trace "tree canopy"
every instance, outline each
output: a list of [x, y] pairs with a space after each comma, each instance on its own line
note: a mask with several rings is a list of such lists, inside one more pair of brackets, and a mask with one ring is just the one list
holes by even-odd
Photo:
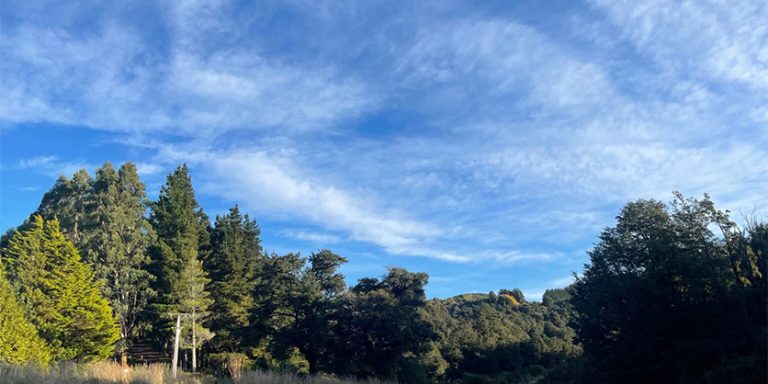
[[[674, 383], [732, 382], [764, 382], [766, 354], [765, 294], [765, 225], [758, 225], [740, 231], [726, 213], [718, 210], [706, 195], [703, 200], [687, 199], [677, 193], [670, 206], [654, 200], [640, 200], [626, 205], [617, 218], [617, 225], [602, 232], [599, 241], [589, 253], [591, 262], [575, 285], [572, 300], [576, 313], [574, 324], [593, 369], [590, 379], [594, 382], [612, 382], [643, 383], [652, 381]], [[719, 237], [713, 232], [713, 228], [722, 229]]]
[[120, 335], [108, 301], [101, 295], [100, 286], [92, 270], [82, 262], [76, 247], [61, 233], [57, 220], [44, 221], [41, 216], [35, 216], [28, 229], [14, 233], [3, 253], [4, 259], [8, 262], [12, 284], [18, 292], [28, 318], [52, 350], [53, 357], [58, 360], [72, 360], [85, 361], [101, 359], [111, 356], [116, 342]]
[[97, 170], [94, 178], [81, 169], [70, 180], [62, 176], [44, 196], [38, 209], [26, 222], [0, 240], [0, 362], [17, 364], [99, 360], [129, 352], [132, 342], [153, 343], [166, 353], [171, 344], [170, 320], [182, 316], [182, 346], [192, 357], [189, 366], [231, 375], [235, 366], [390, 380], [405, 383], [499, 384], [504, 383], [765, 383], [768, 358], [768, 224], [752, 219], [740, 227], [705, 195], [702, 199], [687, 198], [675, 192], [672, 203], [641, 199], [624, 205], [613, 226], [606, 228], [588, 253], [589, 261], [572, 286], [546, 290], [540, 303], [529, 299], [517, 288], [428, 300], [425, 293], [429, 275], [391, 266], [384, 276], [362, 278], [350, 286], [341, 271], [348, 258], [325, 248], [308, 254], [264, 252], [258, 222], [236, 205], [210, 222], [197, 201], [187, 165], [181, 165], [168, 176], [155, 202], [150, 202], [134, 165], [126, 162], [117, 170], [108, 162]]

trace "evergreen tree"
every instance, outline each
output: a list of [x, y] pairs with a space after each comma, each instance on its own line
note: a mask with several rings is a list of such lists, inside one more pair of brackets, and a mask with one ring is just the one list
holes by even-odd
[[102, 359], [111, 355], [114, 350], [114, 345], [120, 336], [108, 301], [101, 296], [100, 287], [92, 271], [82, 262], [74, 245], [60, 232], [58, 220], [45, 221], [39, 216], [35, 216], [27, 229], [14, 234], [3, 254], [9, 261], [10, 278], [19, 293], [29, 319], [52, 348], [53, 358], [57, 360], [71, 360], [86, 361]]
[[215, 226], [212, 233], [212, 251], [204, 266], [212, 278], [211, 292], [216, 301], [211, 308], [213, 313], [211, 321], [212, 329], [216, 334], [214, 345], [216, 350], [231, 352], [242, 352], [245, 333], [249, 324], [249, 317], [254, 305], [252, 291], [255, 283], [256, 271], [264, 263], [260, 241], [260, 230], [257, 224], [246, 215], [241, 215], [238, 206], [234, 206], [225, 216], [217, 216]]
[[101, 281], [105, 297], [109, 299], [120, 328], [121, 340], [118, 344], [118, 351], [126, 358], [124, 353], [140, 330], [149, 325], [140, 321], [140, 316], [154, 292], [149, 286], [154, 277], [145, 269], [150, 261], [146, 251], [153, 241], [154, 231], [144, 215], [148, 206], [144, 184], [140, 182], [135, 165], [127, 161], [117, 173], [111, 164], [107, 163], [97, 171], [92, 194], [92, 209], [88, 216], [89, 227], [88, 242], [85, 246], [85, 259], [90, 261], [95, 271], [97, 279]]
[[208, 220], [196, 200], [187, 166], [183, 164], [167, 177], [166, 183], [161, 189], [158, 201], [151, 205], [150, 221], [157, 235], [157, 241], [151, 251], [152, 263], [151, 270], [156, 278], [153, 288], [157, 291], [158, 296], [154, 306], [155, 314], [151, 319], [157, 325], [155, 336], [164, 341], [170, 341], [171, 321], [179, 311], [180, 300], [187, 294], [183, 291], [186, 283], [180, 281], [182, 272], [185, 268], [198, 262], [207, 257], [210, 249], [209, 226]]
[[213, 301], [206, 289], [206, 285], [211, 281], [207, 278], [200, 261], [194, 257], [187, 260], [174, 287], [173, 292], [178, 295], [177, 300], [176, 311], [189, 320], [182, 339], [189, 340], [186, 345], [192, 352], [192, 370], [195, 371], [197, 367], [196, 353], [199, 346], [204, 342], [212, 338], [214, 334], [204, 327], [203, 323], [210, 314], [208, 310]]
[[40, 338], [36, 329], [25, 317], [23, 309], [17, 301], [14, 291], [6, 278], [5, 269], [0, 261], [0, 362], [14, 364], [36, 363], [42, 365], [47, 364], [51, 358], [47, 344]]
[[166, 183], [161, 189], [157, 202], [151, 204], [151, 211], [150, 220], [158, 236], [158, 241], [168, 248], [156, 256], [161, 256], [155, 262], [159, 264], [158, 273], [158, 284], [162, 292], [168, 293], [183, 268], [185, 261], [191, 258], [197, 258], [199, 253], [201, 232], [204, 227], [201, 223], [201, 211], [196, 200], [186, 164], [183, 164], [167, 177]]

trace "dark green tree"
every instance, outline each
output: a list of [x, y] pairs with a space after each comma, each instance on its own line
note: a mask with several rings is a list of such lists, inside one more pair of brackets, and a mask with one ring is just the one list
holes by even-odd
[[[686, 199], [678, 193], [669, 207], [659, 201], [643, 200], [627, 204], [617, 218], [616, 226], [605, 230], [600, 236], [600, 240], [589, 253], [591, 263], [574, 285], [572, 302], [577, 315], [574, 323], [592, 367], [590, 382], [619, 382], [630, 383], [663, 382], [669, 383], [746, 382], [765, 382], [764, 357], [765, 342], [755, 343], [756, 327], [765, 327], [750, 317], [744, 291], [750, 289], [747, 274], [756, 278], [762, 271], [750, 267], [739, 270], [734, 264], [750, 265], [750, 256], [744, 258], [728, 250], [749, 246], [749, 241], [734, 242], [727, 233], [725, 238], [716, 237], [711, 228], [728, 223], [727, 214], [716, 210], [706, 194], [703, 200]], [[753, 249], [740, 255], [757, 254]]]
[[312, 254], [308, 259], [310, 265], [305, 270], [301, 279], [301, 288], [298, 295], [291, 298], [292, 311], [295, 315], [295, 320], [289, 329], [287, 337], [291, 338], [291, 344], [297, 347], [307, 361], [309, 373], [314, 374], [319, 372], [321, 360], [333, 353], [333, 346], [330, 325], [330, 314], [335, 298], [345, 290], [346, 286], [343, 275], [337, 270], [347, 261], [344, 257], [337, 255], [326, 249]]
[[217, 216], [215, 226], [212, 231], [212, 250], [205, 262], [205, 267], [212, 281], [210, 289], [215, 301], [211, 307], [211, 330], [217, 334], [213, 341], [214, 349], [223, 352], [244, 352], [244, 339], [249, 323], [249, 316], [254, 306], [253, 291], [257, 272], [264, 262], [260, 240], [260, 230], [256, 222], [245, 215], [241, 215], [238, 206], [234, 206], [225, 216]]
[[299, 254], [291, 253], [284, 255], [271, 254], [265, 261], [262, 268], [258, 270], [253, 291], [254, 307], [250, 315], [249, 336], [248, 345], [258, 351], [255, 357], [263, 368], [296, 369], [290, 361], [295, 348], [289, 335], [289, 330], [295, 326], [298, 315], [294, 306], [296, 298], [303, 294], [302, 273], [305, 261]]
[[210, 247], [209, 234], [209, 224], [205, 215], [196, 200], [187, 166], [183, 164], [168, 176], [165, 184], [161, 189], [157, 202], [151, 204], [150, 221], [157, 235], [156, 244], [151, 248], [150, 255], [152, 262], [150, 270], [156, 279], [152, 287], [158, 294], [149, 319], [156, 324], [155, 337], [167, 343], [170, 339], [171, 319], [175, 318], [181, 300], [185, 294], [179, 282], [182, 269], [194, 259], [201, 260], [206, 257]]
[[424, 287], [429, 277], [423, 273], [412, 273], [400, 268], [392, 267], [383, 279], [363, 279], [349, 292], [340, 298], [332, 315], [334, 355], [328, 365], [330, 370], [337, 374], [396, 379], [402, 383], [427, 381], [427, 372], [419, 363], [419, 356], [430, 351], [436, 334], [422, 311], [426, 305]]
[[140, 321], [142, 313], [155, 292], [149, 286], [154, 277], [146, 270], [150, 260], [147, 254], [149, 246], [154, 242], [154, 231], [145, 216], [148, 205], [144, 184], [140, 181], [135, 165], [127, 161], [117, 173], [109, 162], [97, 170], [91, 194], [92, 208], [86, 217], [89, 224], [88, 242], [84, 246], [85, 259], [93, 266], [97, 278], [101, 283], [105, 297], [109, 299], [120, 328], [121, 338], [117, 348], [125, 363], [127, 349], [142, 330], [148, 328], [149, 324]]
[[196, 200], [190, 176], [186, 164], [180, 166], [167, 177], [166, 183], [161, 189], [157, 202], [151, 204], [151, 210], [150, 221], [157, 234], [158, 242], [163, 244], [171, 252], [160, 252], [159, 259], [154, 260], [158, 265], [158, 284], [161, 292], [169, 293], [173, 282], [177, 279], [186, 260], [199, 257], [200, 245], [200, 238], [206, 226], [201, 221], [202, 212]]
[[69, 360], [86, 361], [103, 359], [110, 356], [120, 335], [108, 301], [101, 295], [100, 286], [93, 273], [81, 260], [76, 248], [61, 232], [57, 220], [45, 221], [39, 216], [35, 216], [28, 229], [14, 234], [2, 255], [8, 262], [11, 280], [19, 294], [29, 319], [52, 349], [52, 355], [55, 360]]

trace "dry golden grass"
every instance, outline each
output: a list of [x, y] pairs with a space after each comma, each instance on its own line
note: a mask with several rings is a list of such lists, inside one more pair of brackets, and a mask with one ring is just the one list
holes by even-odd
[[326, 376], [303, 376], [287, 373], [252, 371], [243, 372], [238, 379], [231, 379], [215, 378], [211, 376], [179, 372], [179, 378], [174, 380], [169, 366], [160, 364], [135, 366], [124, 370], [119, 364], [112, 362], [103, 362], [84, 364], [62, 364], [53, 367], [43, 368], [32, 366], [21, 366], [0, 364], [0, 384], [74, 384], [78, 383], [97, 384], [236, 384], [387, 384], [383, 381], [373, 380], [356, 381]]

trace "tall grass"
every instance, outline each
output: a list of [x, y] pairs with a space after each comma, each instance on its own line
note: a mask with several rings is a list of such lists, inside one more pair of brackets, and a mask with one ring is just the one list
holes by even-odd
[[169, 366], [163, 364], [141, 365], [124, 369], [118, 364], [112, 362], [77, 364], [61, 364], [57, 366], [46, 368], [0, 364], [0, 383], [5, 384], [77, 384], [81, 383], [94, 384], [227, 384], [387, 384], [378, 380], [368, 380], [360, 381], [343, 379], [327, 376], [300, 376], [296, 374], [255, 371], [247, 371], [242, 373], [238, 379], [221, 378], [205, 375], [179, 372], [178, 378], [174, 380]]

